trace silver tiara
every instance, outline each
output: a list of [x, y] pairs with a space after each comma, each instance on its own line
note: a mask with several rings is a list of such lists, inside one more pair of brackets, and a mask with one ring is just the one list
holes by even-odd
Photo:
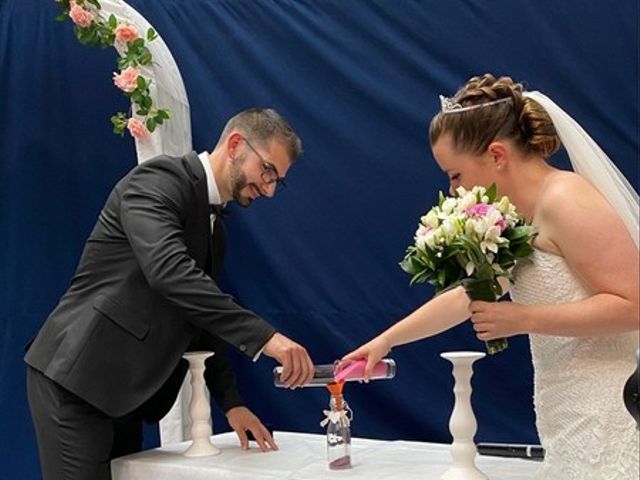
[[512, 97], [507, 97], [492, 101], [480, 104], [464, 106], [456, 102], [451, 98], [440, 95], [441, 111], [443, 114], [456, 113], [472, 110], [506, 102], [512, 102]]

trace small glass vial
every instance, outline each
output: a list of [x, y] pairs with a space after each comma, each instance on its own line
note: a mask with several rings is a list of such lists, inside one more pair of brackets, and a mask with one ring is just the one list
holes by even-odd
[[352, 412], [347, 403], [343, 398], [342, 394], [334, 395], [333, 393], [330, 400], [330, 410], [327, 416], [328, 420], [326, 434], [328, 462], [329, 469], [334, 470], [348, 469], [352, 467], [351, 462], [351, 439], [350, 424], [352, 417]]

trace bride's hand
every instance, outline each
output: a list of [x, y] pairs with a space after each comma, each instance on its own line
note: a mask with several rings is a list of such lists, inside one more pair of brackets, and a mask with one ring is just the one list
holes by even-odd
[[341, 358], [335, 370], [339, 371], [345, 367], [353, 361], [363, 359], [367, 361], [363, 377], [364, 381], [367, 383], [373, 371], [373, 369], [376, 363], [389, 353], [391, 349], [390, 341], [382, 334]]
[[507, 301], [497, 302], [472, 301], [469, 306], [472, 313], [471, 318], [474, 330], [477, 332], [477, 338], [484, 341], [500, 338], [504, 338], [523, 333], [527, 333], [524, 323], [524, 316], [523, 305]]

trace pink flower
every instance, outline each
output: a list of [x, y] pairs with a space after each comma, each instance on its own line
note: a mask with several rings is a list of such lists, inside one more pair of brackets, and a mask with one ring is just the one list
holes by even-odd
[[469, 216], [482, 217], [486, 216], [490, 212], [494, 209], [494, 207], [486, 204], [480, 203], [466, 209], [465, 211]]
[[137, 30], [134, 26], [122, 24], [119, 24], [115, 30], [115, 37], [118, 42], [125, 43], [130, 43], [140, 37]]
[[417, 231], [416, 232], [416, 236], [425, 236], [434, 229], [430, 227], [425, 227], [424, 225], [420, 225]]
[[113, 79], [116, 86], [125, 92], [130, 93], [134, 91], [137, 87], [137, 80], [140, 74], [139, 70], [133, 67], [128, 67], [119, 74], [114, 73]]
[[146, 127], [143, 122], [135, 118], [129, 118], [127, 123], [127, 127], [131, 135], [136, 138], [143, 138], [147, 137], [150, 133]]
[[86, 10], [82, 7], [73, 2], [72, 1], [70, 10], [69, 15], [73, 22], [80, 27], [86, 27], [90, 26], [94, 19], [94, 15], [90, 12]]
[[498, 209], [491, 205], [481, 203], [465, 209], [465, 213], [471, 217], [487, 217], [486, 220], [494, 225], [498, 226], [502, 233], [508, 226], [507, 222]]

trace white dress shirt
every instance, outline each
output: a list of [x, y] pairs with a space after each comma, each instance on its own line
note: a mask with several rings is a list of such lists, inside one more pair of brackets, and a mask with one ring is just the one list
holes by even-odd
[[[198, 155], [198, 156], [204, 168], [207, 182], [208, 200], [210, 205], [217, 205], [221, 204], [221, 198], [209, 161], [209, 152], [204, 151]], [[214, 213], [210, 214], [211, 230], [213, 233], [213, 227], [216, 217]], [[254, 362], [258, 360], [264, 349], [264, 345], [256, 354], [253, 359]]]

